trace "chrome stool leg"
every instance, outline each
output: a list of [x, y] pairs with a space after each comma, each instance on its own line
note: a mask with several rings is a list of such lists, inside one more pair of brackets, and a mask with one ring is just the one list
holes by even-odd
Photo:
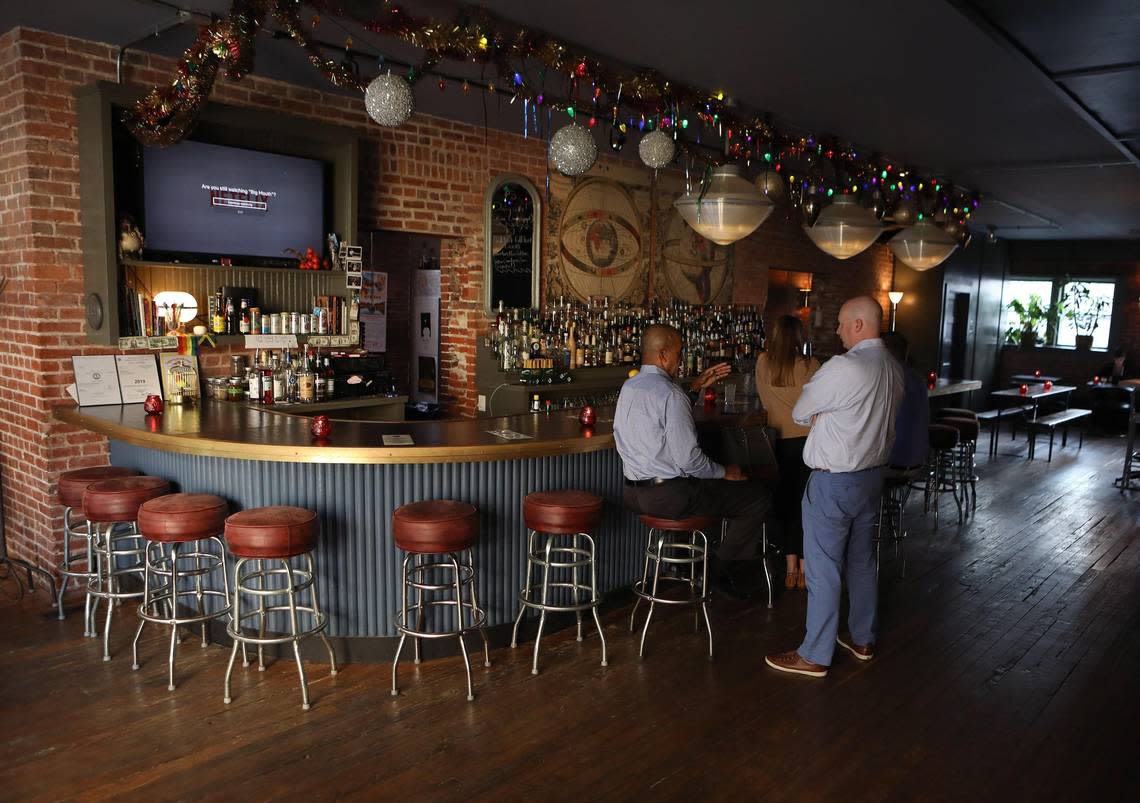
[[662, 552], [664, 545], [664, 535], [659, 535], [657, 542], [657, 547], [654, 562], [653, 584], [647, 616], [643, 626], [639, 648], [639, 658], [644, 658], [644, 646], [649, 624], [653, 614], [658, 590], [658, 584], [660, 576]]
[[[578, 563], [580, 562], [576, 558], [572, 561], [575, 565], [571, 568], [572, 595], [573, 603], [575, 607], [580, 606], [580, 593]], [[575, 610], [577, 634], [576, 640], [580, 643], [583, 639], [582, 632], [582, 614], [581, 610]], [[572, 541], [572, 546], [574, 550], [580, 549], [579, 534], [574, 534]]]
[[598, 633], [602, 650], [601, 666], [608, 666], [606, 643], [598, 612], [599, 601], [596, 571], [596, 548], [594, 540], [588, 533], [580, 534], [587, 540], [589, 547], [591, 594], [591, 611]]
[[397, 626], [401, 633], [392, 667], [392, 683], [391, 696], [398, 696], [397, 675], [397, 669], [401, 653], [407, 637], [408, 628], [407, 624], [408, 580], [408, 563], [413, 558], [412, 554], [407, 554], [402, 563], [401, 596], [400, 607], [397, 612]]
[[[640, 586], [643, 591], [646, 585], [647, 585], [653, 535], [655, 528], [650, 528], [647, 538], [647, 542], [645, 550], [645, 558], [643, 570], [643, 575]], [[636, 613], [642, 597], [639, 595], [635, 597], [635, 602], [630, 617], [629, 631], [633, 633]], [[635, 582], [635, 590], [637, 585]]]
[[309, 575], [313, 579], [310, 588], [310, 595], [314, 618], [323, 628], [317, 632], [328, 653], [330, 662], [330, 674], [335, 676], [338, 672], [334, 650], [325, 633], [323, 627], [327, 620], [320, 607], [318, 588], [316, 578], [316, 568], [311, 553], [306, 553], [306, 557]]
[[[244, 651], [245, 643], [238, 637], [241, 627], [242, 618], [240, 603], [241, 577], [241, 570], [247, 561], [243, 558], [238, 558], [235, 563], [234, 572], [234, 585], [230, 627], [234, 632], [231, 653], [224, 679], [224, 697], [223, 702], [228, 705], [232, 702], [231, 691], [231, 677], [240, 642]], [[243, 665], [248, 666], [248, 659]]]
[[472, 702], [475, 698], [473, 691], [471, 666], [464, 638], [462, 580], [459, 565], [454, 555], [450, 555], [450, 564], [453, 569], [456, 595], [455, 600], [455, 606], [456, 626], [459, 644], [464, 663], [467, 682], [467, 700]]
[[534, 562], [533, 558], [534, 550], [534, 542], [537, 535], [534, 530], [528, 530], [526, 572], [525, 584], [520, 594], [520, 607], [512, 630], [511, 647], [517, 648], [519, 626], [528, 608], [524, 601], [530, 599], [533, 593], [532, 580]]
[[[468, 561], [471, 568], [472, 578], [469, 587], [473, 616], [473, 620], [476, 614], [474, 613], [480, 610], [478, 603], [476, 587], [477, 585], [477, 576], [475, 572], [475, 565], [473, 548], [468, 550]], [[484, 648], [484, 667], [491, 667], [489, 656], [489, 643], [485, 627], [477, 627], [483, 642]]]
[[549, 592], [550, 584], [549, 579], [552, 547], [554, 535], [546, 534], [546, 540], [544, 551], [544, 559], [542, 563], [543, 571], [543, 576], [539, 625], [535, 640], [532, 668], [532, 675], [538, 675], [538, 663], [539, 649], [546, 618], [547, 608], [549, 604]]
[[698, 531], [703, 543], [703, 550], [701, 554], [702, 578], [702, 595], [700, 603], [700, 608], [703, 613], [708, 634], [709, 648], [709, 659], [712, 660], [714, 656], [713, 647], [713, 634], [707, 606], [707, 602], [709, 598], [708, 589], [708, 540], [706, 534], [702, 531]]

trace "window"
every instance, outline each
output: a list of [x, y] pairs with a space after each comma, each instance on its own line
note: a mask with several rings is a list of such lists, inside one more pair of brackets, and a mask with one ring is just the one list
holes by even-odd
[[[1109, 345], [1115, 283], [1111, 281], [1095, 280], [1074, 281], [1067, 277], [1060, 279], [1023, 279], [1007, 281], [1003, 288], [1002, 311], [1002, 327], [1007, 343], [1018, 343], [1022, 327], [1022, 317], [1008, 305], [1012, 302], [1017, 301], [1025, 310], [1042, 312], [1035, 323], [1039, 343], [1063, 347], [1075, 347], [1077, 335], [1092, 335], [1092, 349], [1106, 350]], [[1054, 303], [1062, 309], [1055, 324], [1051, 326], [1044, 313]]]
[[[1012, 301], [1018, 301], [1025, 308], [1029, 309], [1035, 297], [1039, 305], [1048, 307], [1052, 296], [1054, 283], [1049, 279], [1035, 280], [1015, 280], [1006, 282], [1003, 289], [1002, 307], [1003, 311], [1002, 331], [1006, 333], [1007, 342], [1017, 343], [1022, 328], [1019, 315], [1009, 306]], [[1037, 329], [1038, 337], [1045, 337], [1045, 326], [1043, 322]]]
[[1064, 312], [1057, 328], [1056, 346], [1076, 346], [1076, 335], [1092, 335], [1092, 349], [1108, 349], [1109, 336], [1115, 287], [1113, 282], [1095, 281], [1067, 282], [1062, 286], [1060, 297], [1065, 303]]

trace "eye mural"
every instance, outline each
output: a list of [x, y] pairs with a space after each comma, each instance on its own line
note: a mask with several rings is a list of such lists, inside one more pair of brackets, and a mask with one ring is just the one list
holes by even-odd
[[581, 300], [596, 295], [607, 295], [617, 300], [642, 293], [643, 254], [644, 240], [640, 216], [633, 198], [623, 185], [607, 179], [588, 179], [577, 184], [566, 199], [558, 227], [559, 259], [563, 279], [568, 290]]
[[718, 245], [700, 235], [688, 226], [671, 203], [663, 213], [666, 221], [661, 242], [661, 276], [667, 292], [658, 294], [697, 304], [722, 303], [727, 300], [731, 290], [730, 280], [732, 248]]

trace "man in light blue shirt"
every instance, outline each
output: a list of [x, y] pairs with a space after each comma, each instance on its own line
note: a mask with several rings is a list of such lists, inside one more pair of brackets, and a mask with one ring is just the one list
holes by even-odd
[[[748, 482], [737, 465], [722, 466], [709, 458], [698, 445], [690, 398], [675, 381], [680, 363], [681, 337], [672, 326], [652, 325], [645, 330], [642, 342], [642, 365], [639, 374], [623, 384], [615, 410], [614, 434], [625, 477], [624, 503], [635, 512], [676, 519], [700, 515], [730, 520], [729, 527], [717, 555], [722, 562], [755, 558], [763, 521], [771, 506], [771, 496], [764, 487]], [[704, 372], [694, 382], [694, 389], [706, 388], [729, 373], [728, 364], [720, 364]]]

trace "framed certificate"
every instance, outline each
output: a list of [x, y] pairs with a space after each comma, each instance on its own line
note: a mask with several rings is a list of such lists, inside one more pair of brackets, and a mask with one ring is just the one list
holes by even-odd
[[122, 400], [117, 374], [115, 357], [111, 354], [102, 356], [76, 356], [72, 358], [78, 404], [82, 406], [91, 406], [121, 404]]
[[143, 402], [149, 394], [162, 395], [162, 389], [154, 355], [146, 354], [143, 355], [117, 355], [115, 359], [118, 376], [118, 381], [123, 403], [127, 404]]

